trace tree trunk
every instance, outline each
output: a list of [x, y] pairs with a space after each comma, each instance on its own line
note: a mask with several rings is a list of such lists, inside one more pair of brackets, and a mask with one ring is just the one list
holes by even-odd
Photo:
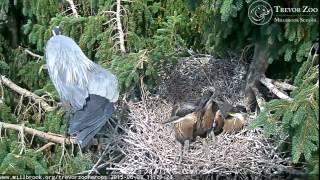
[[17, 48], [18, 46], [19, 36], [18, 38], [19, 32], [18, 27], [17, 18], [14, 12], [16, 12], [15, 5], [16, 2], [12, 2], [10, 5], [10, 9], [8, 15], [8, 29], [10, 33], [11, 37], [10, 42], [12, 48]]
[[259, 89], [260, 84], [259, 82], [260, 78], [264, 75], [268, 67], [268, 64], [266, 52], [267, 48], [266, 43], [259, 42], [255, 44], [254, 54], [253, 59], [250, 65], [247, 75], [245, 91], [246, 107], [248, 112], [251, 112], [255, 110], [257, 103], [256, 97], [254, 92], [252, 88], [256, 88]]

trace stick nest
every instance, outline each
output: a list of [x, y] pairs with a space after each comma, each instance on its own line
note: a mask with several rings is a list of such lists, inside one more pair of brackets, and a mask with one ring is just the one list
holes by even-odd
[[228, 174], [232, 173], [241, 175], [250, 174], [261, 175], [262, 173], [267, 174], [283, 172], [290, 168], [290, 162], [288, 158], [283, 158], [281, 153], [276, 152], [275, 148], [268, 140], [264, 138], [260, 130], [248, 130], [246, 128], [237, 134], [218, 135], [214, 141], [208, 140], [209, 155], [205, 158], [203, 145], [200, 139], [190, 144], [190, 150], [185, 154], [181, 166], [176, 160], [176, 155], [178, 150], [178, 146], [174, 140], [173, 125], [164, 125], [159, 123], [168, 120], [173, 105], [158, 97], [150, 97], [137, 103], [129, 102], [128, 105], [130, 111], [129, 116], [131, 122], [127, 127], [123, 127], [126, 132], [121, 136], [122, 141], [118, 144], [121, 149], [120, 151], [126, 156], [118, 163], [113, 163], [113, 167], [106, 169], [113, 170], [117, 170], [113, 173], [136, 174], [143, 174], [147, 173], [154, 174], [162, 173], [169, 174], [206, 174], [211, 173]]
[[137, 102], [126, 102], [128, 109], [127, 122], [117, 125], [122, 129], [124, 133], [111, 136], [117, 139], [107, 146], [113, 152], [117, 152], [124, 155], [120, 161], [114, 162], [108, 161], [106, 169], [114, 173], [137, 174], [144, 174], [148, 173], [153, 174], [200, 174], [217, 173], [226, 175], [231, 173], [241, 175], [252, 174], [256, 175], [277, 173], [281, 173], [290, 169], [291, 165], [289, 158], [284, 158], [283, 154], [277, 151], [273, 144], [269, 140], [264, 137], [259, 129], [251, 130], [245, 127], [240, 133], [236, 134], [218, 135], [214, 141], [207, 139], [210, 154], [205, 158], [203, 145], [200, 139], [190, 144], [190, 148], [188, 152], [184, 153], [182, 164], [179, 165], [176, 155], [178, 150], [178, 146], [175, 142], [173, 124], [166, 125], [160, 124], [169, 119], [174, 102], [195, 99], [199, 97], [205, 88], [214, 88], [217, 98], [227, 100], [233, 104], [242, 104], [243, 99], [242, 87], [246, 66], [235, 61], [220, 60], [214, 59], [210, 56], [206, 56], [201, 58], [186, 58], [181, 61], [175, 66], [170, 68], [170, 72], [163, 72], [162, 76], [163, 80], [159, 88], [161, 95], [151, 95], [147, 93], [142, 95], [142, 100]]

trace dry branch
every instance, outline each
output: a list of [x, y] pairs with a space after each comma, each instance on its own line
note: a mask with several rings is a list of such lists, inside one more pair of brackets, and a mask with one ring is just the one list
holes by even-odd
[[265, 99], [264, 99], [262, 94], [261, 94], [257, 88], [253, 87], [252, 86], [252, 91], [254, 92], [256, 99], [258, 105], [260, 109], [260, 111], [263, 111], [264, 107], [263, 108], [265, 101]]
[[279, 90], [276, 86], [266, 79], [266, 77], [262, 77], [260, 80], [260, 82], [264, 85], [272, 92], [281, 99], [292, 100], [292, 98], [291, 98]]
[[75, 6], [73, 0], [66, 0], [69, 4], [73, 13], [74, 16], [76, 17], [80, 16], [78, 14]]
[[109, 150], [109, 148], [110, 144], [107, 146], [106, 146], [104, 151], [98, 160], [91, 169], [88, 173], [88, 175], [90, 175], [94, 172], [98, 172], [97, 168], [103, 160], [104, 156], [107, 154], [107, 150]]
[[42, 108], [46, 111], [51, 111], [55, 109], [56, 108], [52, 107], [40, 97], [37, 95], [25, 89], [20, 87], [14, 83], [9, 79], [2, 75], [0, 75], [0, 81], [6, 86], [18, 93], [24, 96], [25, 97], [29, 97], [35, 102], [40, 104]]
[[121, 52], [125, 53], [126, 52], [124, 42], [124, 35], [121, 22], [121, 0], [117, 0], [116, 18], [117, 26], [119, 37], [119, 43]]
[[25, 49], [24, 51], [28, 54], [39, 59], [43, 59], [43, 56], [41, 56], [30, 51], [31, 50]]
[[40, 152], [44, 150], [53, 145], [55, 144], [51, 142], [50, 142], [46, 144], [37, 150], [36, 152]]
[[296, 87], [292, 85], [287, 83], [274, 80], [270, 79], [265, 77], [265, 80], [268, 82], [272, 83], [279, 88], [285, 90], [292, 90], [296, 89]]
[[51, 142], [62, 144], [76, 144], [76, 140], [73, 138], [68, 138], [62, 137], [58, 135], [55, 135], [41, 131], [34, 129], [26, 127], [20, 125], [12, 124], [1, 122], [0, 123], [0, 128], [2, 127], [6, 129], [10, 129], [15, 130], [20, 132], [22, 128], [23, 130], [23, 132], [37, 136], [47, 140]]

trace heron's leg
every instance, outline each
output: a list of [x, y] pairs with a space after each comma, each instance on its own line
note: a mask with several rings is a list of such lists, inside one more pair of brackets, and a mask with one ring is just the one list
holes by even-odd
[[206, 138], [202, 138], [202, 142], [203, 146], [204, 157], [209, 157], [209, 150], [207, 140]]
[[[188, 140], [187, 139], [184, 143], [183, 149], [183, 153], [188, 154], [190, 141]], [[182, 161], [183, 154], [182, 153], [181, 160]]]
[[66, 121], [65, 137], [66, 137], [70, 136], [68, 135], [68, 131], [70, 123], [70, 120], [72, 116], [71, 105], [71, 104], [66, 101], [67, 100], [61, 99], [61, 103], [60, 101], [59, 105], [62, 109], [63, 108], [65, 115], [64, 113], [65, 123]]
[[176, 161], [179, 165], [180, 167], [182, 160], [183, 150], [183, 146], [180, 142], [176, 141], [177, 146], [178, 146], [175, 157], [175, 163]]
[[70, 123], [70, 119], [72, 115], [73, 114], [69, 111], [66, 111], [64, 116], [66, 124], [65, 133], [65, 137], [68, 137], [69, 136], [68, 131]]
[[177, 162], [178, 161], [182, 151], [180, 150], [182, 150], [182, 146], [180, 142], [176, 141], [175, 142], [178, 147], [175, 155], [175, 162]]
[[210, 130], [209, 137], [209, 139], [210, 137], [212, 141], [215, 142], [215, 137], [216, 139], [213, 129], [211, 132]]

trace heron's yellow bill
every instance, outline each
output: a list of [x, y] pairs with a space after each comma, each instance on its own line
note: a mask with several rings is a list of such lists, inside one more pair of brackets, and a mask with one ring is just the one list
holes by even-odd
[[230, 116], [237, 117], [242, 116], [242, 114], [240, 113], [229, 113]]

